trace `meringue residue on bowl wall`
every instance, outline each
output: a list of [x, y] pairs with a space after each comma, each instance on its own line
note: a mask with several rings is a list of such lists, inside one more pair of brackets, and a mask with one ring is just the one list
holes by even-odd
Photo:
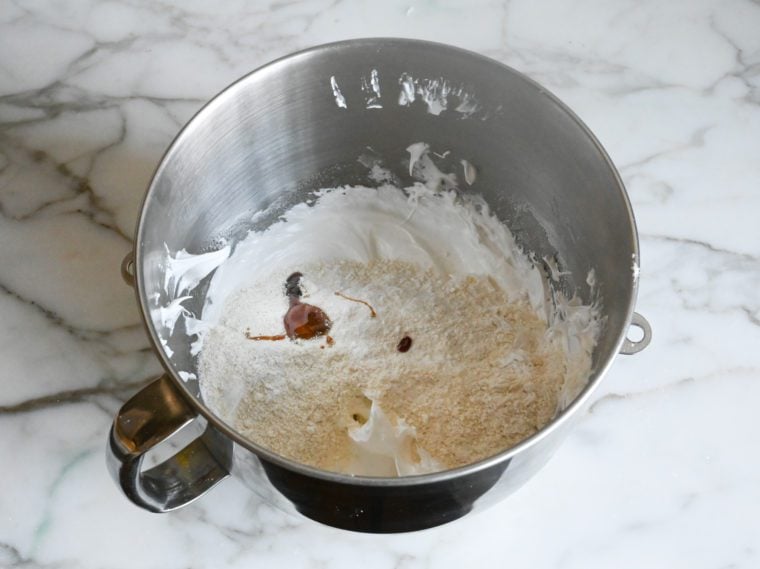
[[[452, 110], [465, 119], [480, 114], [481, 107], [476, 98], [467, 87], [444, 78], [435, 78], [415, 77], [406, 71], [388, 81], [384, 79], [385, 91], [393, 90], [396, 94], [395, 101], [399, 106], [411, 106], [416, 100], [424, 103], [428, 113], [437, 116], [446, 110]], [[368, 75], [362, 75], [357, 78], [341, 79], [341, 81], [358, 81], [362, 95], [361, 108], [370, 109], [383, 109], [381, 90], [381, 78], [377, 69], [371, 69]], [[341, 89], [337, 78], [334, 74], [330, 79], [330, 88], [336, 105], [341, 108], [349, 108], [349, 104]]]

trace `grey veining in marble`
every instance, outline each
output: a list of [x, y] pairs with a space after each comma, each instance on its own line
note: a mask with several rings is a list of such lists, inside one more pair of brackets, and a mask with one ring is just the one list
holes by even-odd
[[[751, 0], [655, 1], [528, 0], [288, 1], [20, 1], [0, 0], [0, 547], [0, 568], [356, 567], [396, 568], [495, 565], [562, 569], [666, 567], [751, 569], [760, 566], [760, 413], [760, 222], [760, 3]], [[169, 516], [150, 515], [127, 504], [106, 474], [103, 455], [104, 435], [120, 402], [159, 371], [142, 329], [132, 291], [120, 281], [119, 262], [128, 250], [140, 201], [154, 167], [173, 136], [202, 103], [234, 79], [273, 58], [314, 44], [360, 36], [408, 36], [451, 43], [492, 56], [532, 76], [566, 101], [596, 133], [617, 164], [629, 190], [641, 234], [642, 262], [638, 308], [656, 330], [653, 345], [633, 358], [618, 358], [585, 418], [549, 465], [517, 494], [481, 515], [415, 535], [381, 536], [346, 534], [271, 509], [233, 480], [225, 482], [196, 504]]]

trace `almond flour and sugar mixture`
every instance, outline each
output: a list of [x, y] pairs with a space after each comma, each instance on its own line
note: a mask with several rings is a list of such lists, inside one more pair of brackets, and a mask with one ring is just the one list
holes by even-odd
[[[228, 299], [221, 323], [210, 332], [202, 353], [201, 378], [246, 377], [248, 388], [233, 413], [235, 426], [250, 439], [285, 456], [316, 467], [338, 471], [357, 470], [356, 444], [349, 434], [367, 422], [374, 401], [394, 425], [402, 421], [416, 433], [398, 450], [414, 465], [424, 451], [438, 468], [462, 466], [510, 447], [545, 425], [553, 416], [566, 373], [565, 358], [560, 347], [546, 341], [547, 328], [527, 302], [511, 302], [496, 281], [486, 276], [449, 277], [400, 261], [379, 260], [368, 263], [346, 261], [302, 266], [305, 301], [318, 305], [333, 321], [328, 335], [307, 340], [268, 340], [281, 332], [287, 301], [281, 287], [288, 275], [267, 275]], [[405, 352], [398, 351], [403, 338], [412, 343]], [[369, 307], [345, 297], [365, 300], [375, 310], [374, 318]], [[225, 382], [208, 382], [223, 390]]]
[[319, 192], [313, 202], [296, 205], [266, 230], [249, 234], [215, 273], [208, 290], [202, 318], [211, 325], [201, 339], [198, 375], [204, 401], [221, 417], [253, 441], [284, 456], [315, 467], [358, 475], [395, 476], [430, 472], [468, 464], [507, 449], [539, 430], [580, 391], [588, 378], [598, 326], [595, 309], [556, 294], [552, 303], [546, 299], [546, 279], [516, 244], [512, 235], [479, 198], [444, 188], [449, 177], [441, 178], [428, 156], [414, 154], [414, 167], [437, 175], [435, 188], [417, 184], [404, 190], [392, 186], [339, 188]]

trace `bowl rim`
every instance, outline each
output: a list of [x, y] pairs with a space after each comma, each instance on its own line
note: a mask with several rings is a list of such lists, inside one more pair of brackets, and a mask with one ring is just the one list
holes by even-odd
[[[492, 65], [496, 69], [516, 76], [536, 90], [536, 95], [547, 99], [569, 117], [589, 139], [607, 166], [614, 179], [628, 216], [633, 254], [632, 262], [639, 266], [639, 241], [635, 219], [629, 197], [619, 173], [603, 146], [585, 123], [564, 103], [555, 95], [530, 77], [501, 62], [473, 51], [443, 43], [398, 37], [369, 37], [330, 42], [297, 51], [268, 62], [237, 79], [215, 95], [196, 112], [179, 131], [161, 157], [140, 204], [134, 243], [134, 289], [138, 300], [140, 316], [162, 366], [174, 385], [185, 397], [193, 408], [215, 429], [234, 442], [260, 458], [290, 471], [306, 476], [344, 485], [397, 488], [432, 484], [469, 476], [508, 462], [517, 455], [536, 445], [560, 429], [584, 406], [598, 386], [619, 353], [628, 332], [628, 325], [622, 327], [614, 343], [614, 350], [604, 363], [591, 373], [587, 384], [576, 398], [547, 424], [532, 435], [511, 447], [491, 456], [470, 464], [434, 473], [394, 477], [360, 476], [329, 471], [306, 465], [280, 455], [247, 439], [214, 413], [194, 394], [178, 376], [171, 361], [165, 353], [149, 315], [149, 306], [143, 282], [141, 243], [145, 225], [145, 213], [161, 174], [182, 141], [191, 135], [205, 114], [220, 105], [245, 83], [268, 73], [273, 73], [294, 60], [322, 52], [345, 49], [370, 48], [378, 49], [390, 46], [400, 46], [441, 50]], [[634, 313], [639, 280], [634, 277], [624, 322], [630, 323]]]

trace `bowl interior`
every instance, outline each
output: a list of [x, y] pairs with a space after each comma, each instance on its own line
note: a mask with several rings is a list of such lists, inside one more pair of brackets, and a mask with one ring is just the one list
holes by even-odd
[[[590, 302], [593, 293], [585, 279], [592, 268], [595, 272], [598, 298], [606, 318], [594, 359], [595, 377], [616, 354], [631, 313], [636, 287], [630, 268], [637, 259], [636, 233], [628, 201], [616, 172], [598, 143], [577, 118], [543, 88], [511, 69], [476, 54], [437, 44], [405, 40], [357, 40], [316, 48], [270, 64], [235, 83], [206, 106], [181, 133], [167, 153], [148, 190], [138, 230], [137, 261], [138, 294], [155, 344], [169, 346], [171, 352], [160, 347], [162, 360], [175, 371], [194, 372], [196, 365], [180, 323], [174, 334], [161, 324], [161, 311], [174, 299], [164, 288], [167, 257], [183, 249], [193, 254], [216, 250], [224, 239], [233, 243], [252, 229], [263, 230], [291, 206], [306, 199], [314, 189], [351, 184], [377, 185], [369, 178], [368, 160], [379, 160], [405, 184], [410, 183], [407, 146], [424, 141], [437, 153], [449, 152], [439, 163], [441, 170], [460, 172], [463, 158], [475, 166], [479, 175], [471, 186], [462, 183], [462, 191], [482, 194], [494, 213], [510, 227], [520, 245], [540, 258], [554, 258], [561, 270], [570, 272], [555, 285]], [[203, 303], [205, 286], [199, 286], [184, 306], [198, 316]], [[197, 385], [192, 379], [185, 384], [190, 393], [198, 395]]]

